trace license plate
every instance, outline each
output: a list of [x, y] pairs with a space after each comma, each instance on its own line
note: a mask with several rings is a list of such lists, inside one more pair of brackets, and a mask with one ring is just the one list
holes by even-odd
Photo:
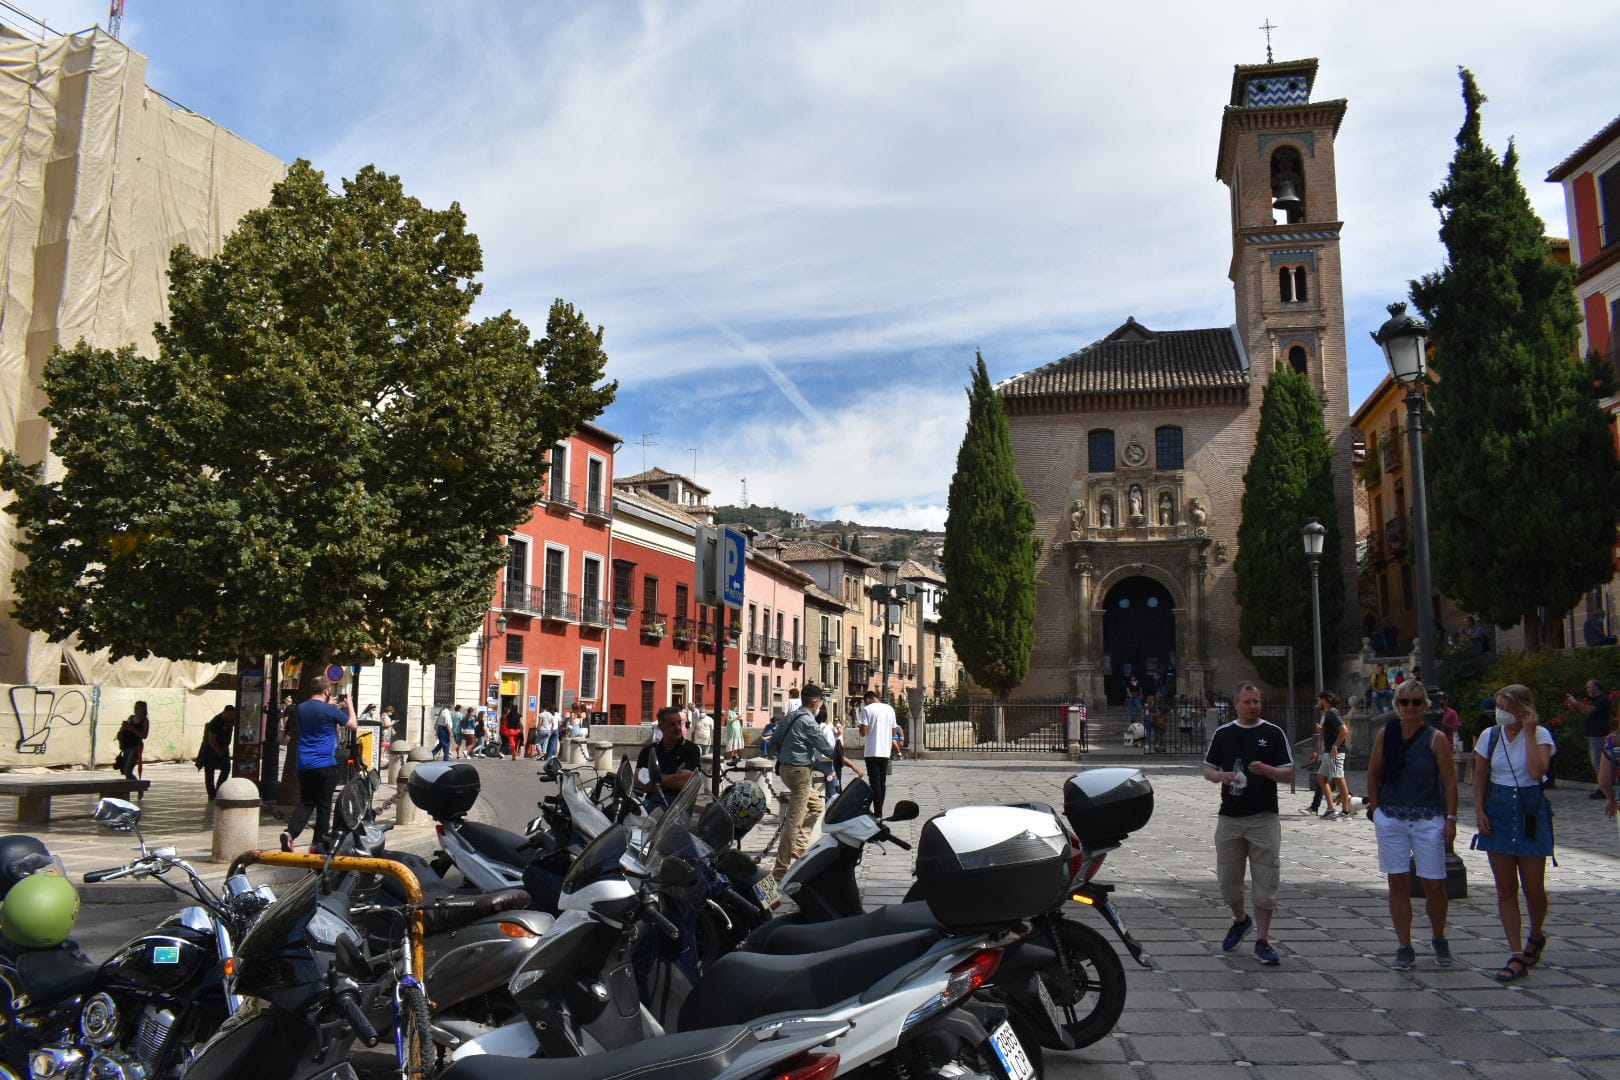
[[991, 1035], [989, 1044], [1010, 1080], [1030, 1080], [1034, 1075], [1034, 1070], [1010, 1024], [1004, 1021]]
[[773, 875], [767, 875], [753, 886], [756, 894], [764, 906], [768, 909], [773, 909], [780, 904], [780, 892], [778, 884]]
[[1107, 915], [1112, 921], [1118, 932], [1121, 936], [1128, 936], [1128, 931], [1119, 916], [1116, 908], [1112, 905], [1111, 901], [1105, 899], [1100, 903]]
[[1039, 999], [1044, 1009], [1057, 1030], [1062, 1031], [1069, 1022], [1069, 1018], [1061, 1007], [1057, 1005], [1046, 985], [1045, 979], [1037, 975], [1035, 981]]

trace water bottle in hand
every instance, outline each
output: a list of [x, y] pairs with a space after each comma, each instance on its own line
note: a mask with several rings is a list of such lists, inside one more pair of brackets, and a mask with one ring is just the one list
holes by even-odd
[[1237, 758], [1232, 769], [1236, 777], [1229, 786], [1230, 792], [1234, 795], [1240, 795], [1246, 788], [1247, 776], [1243, 759]]

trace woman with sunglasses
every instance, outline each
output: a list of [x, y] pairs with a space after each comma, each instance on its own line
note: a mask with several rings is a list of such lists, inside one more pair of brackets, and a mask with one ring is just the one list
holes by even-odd
[[1436, 966], [1449, 967], [1454, 962], [1445, 933], [1450, 901], [1446, 893], [1445, 855], [1456, 837], [1458, 789], [1450, 738], [1425, 722], [1429, 701], [1425, 687], [1417, 680], [1407, 680], [1398, 688], [1394, 700], [1396, 716], [1387, 721], [1374, 739], [1368, 769], [1367, 814], [1373, 820], [1378, 844], [1379, 864], [1388, 881], [1388, 904], [1399, 944], [1391, 967], [1408, 971], [1417, 961], [1411, 938], [1413, 915], [1409, 875], [1414, 864], [1422, 885]]
[[[1555, 745], [1552, 735], [1540, 725], [1532, 691], [1520, 683], [1502, 688], [1496, 695], [1496, 726], [1480, 734], [1474, 747], [1484, 774], [1474, 784], [1478, 831], [1477, 846], [1488, 853], [1497, 892], [1498, 912], [1512, 955], [1494, 977], [1505, 983], [1523, 978], [1540, 960], [1546, 944], [1544, 929], [1548, 908], [1545, 880], [1546, 859], [1553, 853], [1552, 817], [1540, 784], [1549, 771]], [[1530, 923], [1529, 935], [1523, 938], [1518, 892], [1523, 889]]]

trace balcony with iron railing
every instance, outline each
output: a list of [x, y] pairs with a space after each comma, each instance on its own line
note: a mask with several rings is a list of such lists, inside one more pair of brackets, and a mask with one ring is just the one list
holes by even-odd
[[807, 658], [807, 647], [803, 642], [798, 642], [791, 645], [793, 662], [801, 664], [805, 662]]
[[542, 618], [549, 621], [566, 622], [578, 622], [580, 618], [580, 605], [578, 595], [557, 590], [544, 590]]
[[823, 657], [836, 655], [838, 645], [837, 641], [830, 639], [822, 639], [818, 644], [818, 654]]
[[604, 491], [588, 488], [585, 497], [583, 511], [586, 517], [603, 521], [611, 520], [611, 504]]
[[868, 651], [865, 645], [855, 645], [850, 648], [846, 654], [846, 659], [853, 661], [865, 661], [869, 660]]
[[530, 615], [542, 614], [543, 608], [543, 591], [516, 580], [508, 580], [503, 583], [502, 596], [500, 606], [503, 610]]
[[665, 613], [653, 611], [642, 611], [640, 621], [640, 633], [645, 638], [655, 640], [662, 640], [668, 633], [668, 617]]
[[611, 608], [608, 602], [598, 597], [583, 597], [580, 606], [582, 622], [586, 625], [596, 627], [606, 627], [612, 624], [612, 615]]
[[770, 639], [767, 635], [763, 635], [750, 633], [747, 637], [747, 651], [749, 655], [758, 656], [769, 656], [768, 648]]
[[544, 498], [549, 508], [569, 510], [578, 509], [579, 503], [577, 489], [572, 485], [560, 480], [552, 480], [545, 485]]
[[1403, 515], [1390, 519], [1385, 525], [1385, 541], [1390, 558], [1401, 558], [1405, 557], [1410, 534], [1408, 519]]

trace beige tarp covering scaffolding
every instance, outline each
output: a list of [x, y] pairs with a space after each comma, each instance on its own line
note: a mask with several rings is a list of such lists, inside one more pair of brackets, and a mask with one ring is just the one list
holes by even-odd
[[[41, 370], [55, 347], [83, 340], [108, 349], [127, 343], [153, 351], [152, 325], [166, 319], [168, 252], [181, 243], [207, 255], [218, 251], [226, 234], [246, 210], [266, 204], [272, 185], [285, 175], [285, 164], [212, 122], [173, 104], [145, 85], [146, 58], [99, 30], [41, 41], [22, 38], [0, 26], [0, 444], [36, 462], [47, 457], [49, 434], [39, 415]], [[10, 620], [10, 577], [18, 556], [9, 544], [16, 531], [8, 514], [0, 518], [0, 683], [56, 683], [63, 659], [81, 681], [109, 686], [196, 688], [217, 675], [218, 666], [155, 660], [110, 664], [103, 654], [88, 654], [29, 633]]]

